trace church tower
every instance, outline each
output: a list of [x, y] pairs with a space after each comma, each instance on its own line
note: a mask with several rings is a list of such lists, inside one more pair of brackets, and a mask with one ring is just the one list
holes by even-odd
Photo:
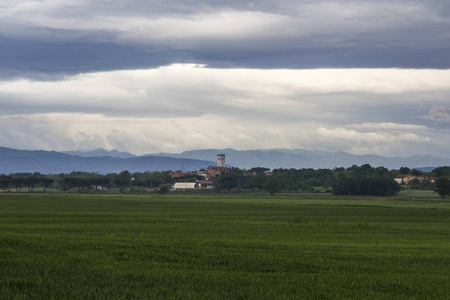
[[217, 154], [217, 166], [220, 167], [225, 167], [225, 154]]

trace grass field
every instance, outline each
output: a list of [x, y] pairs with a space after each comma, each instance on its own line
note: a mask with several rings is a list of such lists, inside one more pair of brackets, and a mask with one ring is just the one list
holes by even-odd
[[0, 194], [0, 299], [313, 299], [450, 299], [450, 203], [438, 199], [436, 194], [414, 191], [401, 193], [393, 198], [351, 198], [316, 195], [298, 197], [294, 195], [280, 195], [272, 197], [263, 195], [100, 195], [55, 194]]

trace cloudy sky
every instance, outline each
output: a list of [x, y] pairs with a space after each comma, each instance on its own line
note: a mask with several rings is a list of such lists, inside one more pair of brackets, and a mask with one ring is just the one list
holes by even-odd
[[450, 158], [450, 4], [447, 0], [333, 1], [311, 0], [212, 1], [202, 0], [1, 0], [0, 8], [0, 146], [20, 149], [67, 150], [116, 149], [139, 154], [213, 148], [255, 149], [294, 148], [396, 156], [427, 154]]

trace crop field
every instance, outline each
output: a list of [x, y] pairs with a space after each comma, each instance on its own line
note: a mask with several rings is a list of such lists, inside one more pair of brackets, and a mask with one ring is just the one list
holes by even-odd
[[119, 195], [65, 194], [50, 193], [22, 194], [8, 193], [0, 194], [0, 299], [450, 299], [450, 203], [437, 198], [436, 193], [403, 193], [391, 198], [351, 198], [320, 195], [223, 195], [219, 194]]

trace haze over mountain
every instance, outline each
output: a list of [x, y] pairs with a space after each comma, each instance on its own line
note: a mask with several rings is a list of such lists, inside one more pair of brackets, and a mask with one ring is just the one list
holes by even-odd
[[80, 150], [76, 151], [62, 151], [61, 153], [69, 154], [72, 155], [76, 155], [84, 157], [98, 157], [107, 156], [119, 158], [125, 158], [136, 157], [136, 155], [126, 152], [119, 151], [114, 149], [109, 151], [103, 148], [98, 148], [91, 151], [84, 151]]
[[407, 166], [411, 168], [436, 167], [450, 164], [450, 159], [443, 158], [426, 155], [419, 155], [407, 157], [386, 157], [375, 155], [359, 155], [343, 152], [335, 152], [319, 151], [299, 149], [280, 149], [239, 151], [232, 149], [209, 149], [205, 150], [196, 150], [183, 152], [178, 154], [168, 153], [149, 154], [155, 156], [198, 159], [207, 158], [211, 159], [219, 153], [224, 153], [226, 156], [226, 164], [232, 166], [248, 169], [259, 166], [272, 169], [279, 168], [312, 168], [316, 169], [321, 168], [348, 167], [355, 165], [369, 164], [372, 166], [383, 166], [390, 169], [397, 169], [403, 166]]
[[162, 153], [137, 156], [130, 153], [114, 150], [96, 149], [92, 151], [72, 151], [67, 153], [38, 150], [34, 151], [13, 149], [0, 147], [0, 174], [5, 174], [23, 172], [39, 172], [45, 174], [68, 173], [75, 171], [95, 172], [103, 174], [108, 173], [117, 173], [124, 170], [132, 172], [137, 172], [171, 170], [195, 171], [216, 164], [215, 160], [218, 153], [225, 153], [227, 166], [238, 167], [244, 169], [249, 169], [253, 167], [266, 167], [271, 169], [280, 168], [321, 168], [348, 167], [354, 165], [370, 164], [372, 166], [383, 166], [389, 169], [397, 169], [403, 166], [411, 168], [437, 167], [450, 164], [450, 159], [428, 156], [394, 157], [385, 157], [373, 155], [356, 155], [348, 153], [305, 150], [298, 149], [294, 150], [283, 149], [239, 151], [231, 149], [218, 149], [196, 150], [179, 153]]

